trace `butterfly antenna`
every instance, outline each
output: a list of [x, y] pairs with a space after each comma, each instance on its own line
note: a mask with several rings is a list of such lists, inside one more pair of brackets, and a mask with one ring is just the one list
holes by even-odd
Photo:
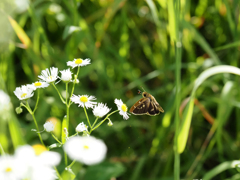
[[142, 93], [141, 90], [138, 90], [138, 94], [141, 94]]
[[146, 92], [143, 87], [142, 88], [144, 92]]

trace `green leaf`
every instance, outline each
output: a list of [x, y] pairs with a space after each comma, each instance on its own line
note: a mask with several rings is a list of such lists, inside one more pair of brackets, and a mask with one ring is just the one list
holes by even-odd
[[234, 161], [230, 161], [222, 163], [208, 172], [209, 173], [206, 173], [202, 179], [205, 180], [210, 180], [218, 174], [228, 169], [236, 168], [237, 165], [240, 164], [240, 161], [236, 160]]
[[114, 177], [118, 177], [125, 172], [125, 167], [120, 163], [113, 163], [105, 162], [100, 164], [91, 166], [88, 167], [84, 178], [86, 180], [108, 180]]
[[31, 45], [31, 43], [30, 39], [25, 32], [14, 19], [9, 16], [8, 18], [11, 24], [11, 25], [13, 28], [18, 37], [23, 44], [26, 49]]
[[198, 88], [207, 78], [216, 74], [223, 73], [230, 73], [235, 74], [240, 76], [240, 69], [236, 67], [232, 66], [224, 65], [220, 65], [208, 69], [201, 73], [194, 83], [194, 85], [189, 102], [187, 106], [184, 111], [183, 118], [183, 123], [181, 127], [180, 131], [178, 135], [178, 152], [181, 153], [184, 151], [187, 141], [188, 135], [192, 117], [193, 112], [194, 104], [195, 93]]
[[62, 172], [61, 176], [63, 180], [74, 180], [76, 176], [71, 169], [67, 169], [66, 171], [66, 169]]
[[233, 95], [232, 91], [234, 87], [234, 83], [230, 81], [228, 81], [224, 86], [221, 95], [220, 100], [218, 106], [217, 115], [218, 127], [216, 131], [217, 144], [219, 149], [219, 152], [223, 153], [223, 146], [221, 138], [222, 136], [223, 131], [223, 127], [225, 123], [228, 119], [231, 113], [233, 108], [232, 104], [230, 100]]

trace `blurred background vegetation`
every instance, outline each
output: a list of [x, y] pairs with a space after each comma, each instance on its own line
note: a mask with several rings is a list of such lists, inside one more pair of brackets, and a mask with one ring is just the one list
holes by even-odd
[[[176, 105], [175, 101], [176, 96], [180, 97], [180, 117], [193, 88], [194, 82], [201, 72], [211, 67], [224, 64], [238, 67], [240, 63], [240, 40], [240, 9], [239, 0], [199, 0], [195, 1], [185, 0], [180, 0], [180, 12], [176, 11], [177, 1], [173, 0], [79, 0], [36, 0], [32, 1], [22, 0], [0, 0], [0, 88], [9, 94], [12, 104], [10, 115], [6, 118], [6, 112], [1, 112], [0, 131], [0, 141], [5, 151], [11, 153], [17, 145], [27, 143], [32, 145], [40, 142], [36, 133], [32, 131], [34, 124], [30, 115], [24, 110], [22, 114], [16, 115], [14, 110], [19, 104], [19, 100], [12, 94], [16, 87], [36, 81], [41, 70], [54, 66], [60, 70], [67, 69], [66, 62], [75, 58], [90, 58], [92, 64], [81, 69], [79, 75], [80, 83], [76, 86], [74, 94], [86, 94], [96, 96], [98, 102], [105, 103], [114, 110], [118, 107], [113, 103], [115, 98], [122, 99], [129, 108], [142, 97], [136, 93], [142, 87], [148, 92], [152, 94], [166, 112], [157, 116], [131, 116], [129, 120], [125, 121], [117, 113], [110, 117], [114, 126], [108, 127], [106, 122], [91, 135], [104, 140], [108, 148], [107, 159], [99, 165], [89, 167], [78, 164], [73, 168], [74, 172], [80, 171], [77, 179], [93, 179], [104, 180], [113, 177], [120, 180], [141, 180], [150, 179], [173, 180], [174, 156], [173, 145], [175, 129]], [[219, 74], [208, 79], [197, 89], [193, 116], [186, 148], [180, 157], [180, 178], [185, 179], [201, 179], [209, 172], [219, 172], [215, 179], [240, 179], [236, 169], [225, 170], [221, 165], [217, 170], [212, 169], [220, 164], [239, 159], [240, 117], [240, 106], [239, 77], [228, 74]], [[41, 130], [45, 121], [50, 118], [54, 118], [59, 125], [55, 130], [55, 135], [60, 137], [60, 123], [65, 115], [65, 107], [52, 86], [41, 91], [41, 98], [35, 115]], [[76, 125], [83, 121], [87, 123], [83, 109], [72, 104], [70, 114], [70, 134], [74, 133]], [[180, 47], [182, 52], [181, 81], [181, 91], [176, 94], [176, 47]], [[45, 144], [50, 145], [56, 141], [48, 134], [42, 133]], [[58, 87], [64, 95], [65, 87], [64, 83], [58, 83]], [[36, 99], [36, 95], [30, 101], [30, 105], [34, 106]], [[212, 128], [214, 121], [219, 121], [219, 127]], [[95, 120], [90, 110], [88, 110], [90, 119]], [[64, 169], [64, 162], [59, 167], [60, 171]], [[54, 150], [62, 152], [60, 148]]]

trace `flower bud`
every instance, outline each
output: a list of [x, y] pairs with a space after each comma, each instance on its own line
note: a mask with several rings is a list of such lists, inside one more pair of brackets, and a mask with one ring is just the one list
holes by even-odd
[[17, 107], [15, 110], [17, 114], [23, 113], [21, 112], [23, 111], [21, 107]]

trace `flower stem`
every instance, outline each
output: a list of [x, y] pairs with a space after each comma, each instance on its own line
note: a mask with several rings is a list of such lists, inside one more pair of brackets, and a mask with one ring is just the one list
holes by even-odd
[[51, 83], [56, 90], [61, 100], [64, 104], [66, 103], [62, 97], [60, 93], [56, 87], [54, 83]]
[[[70, 97], [72, 97], [74, 91], [75, 85], [76, 84], [75, 81], [76, 79], [74, 79], [74, 81], [73, 81], [73, 87], [72, 88], [71, 94]], [[80, 67], [79, 66], [77, 71], [76, 77], [78, 77], [78, 75], [80, 70]], [[69, 106], [71, 101], [69, 101]], [[75, 78], [75, 77], [74, 78]]]
[[62, 178], [59, 173], [56, 167], [54, 165], [54, 168], [59, 179], [60, 180], [62, 180]]
[[88, 123], [91, 129], [92, 129], [91, 123], [90, 123], [87, 112], [84, 104], [84, 108], [85, 114], [87, 118]]
[[93, 129], [94, 127], [94, 126], [97, 122], [98, 120], [98, 116], [92, 126]]
[[104, 120], [103, 120], [99, 123], [95, 126], [97, 127], [91, 128], [90, 135], [91, 133], [91, 132], [99, 127], [102, 123], [106, 121], [109, 117], [110, 116], [115, 113], [119, 111], [120, 110], [116, 110], [106, 116]]
[[[68, 103], [68, 83], [66, 83], [66, 109], [67, 113], [66, 111], [67, 115], [66, 120], [67, 129], [69, 129], [69, 107], [70, 107]], [[69, 99], [69, 101], [70, 101], [70, 100]]]
[[39, 99], [39, 91], [40, 91], [38, 87], [37, 94], [37, 99], [34, 110], [33, 109], [33, 114], [36, 110], [38, 105]]
[[52, 137], [59, 143], [62, 144], [62, 142], [60, 142], [56, 136], [52, 133], [51, 132]]
[[65, 165], [66, 167], [68, 163], [68, 160], [66, 152], [64, 152]]
[[95, 126], [92, 130], [91, 128], [90, 135], [92, 131], [96, 129], [104, 122], [105, 122], [106, 118], [105, 119], [101, 121], [101, 122], [96, 125], [96, 128]]
[[75, 134], [69, 137], [70, 138], [75, 136], [79, 134], [77, 133], [75, 133]]
[[71, 168], [71, 166], [77, 161], [76, 160], [72, 161], [72, 163], [67, 167]]
[[40, 135], [38, 125], [34, 114], [33, 112], [32, 116], [37, 130], [37, 133], [42, 144], [43, 145], [45, 146], [42, 139], [41, 134]]
[[32, 116], [37, 130], [37, 133], [42, 144], [43, 145], [45, 146], [42, 139], [41, 135], [40, 135], [38, 126], [34, 113], [31, 109], [27, 101], [26, 102], [26, 106], [24, 106], [28, 108], [27, 109]]

